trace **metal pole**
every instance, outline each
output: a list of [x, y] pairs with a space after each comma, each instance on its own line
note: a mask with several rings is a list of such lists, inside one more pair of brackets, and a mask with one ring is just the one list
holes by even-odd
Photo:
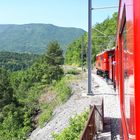
[[88, 0], [88, 95], [93, 95], [91, 88], [91, 79], [92, 81], [91, 72], [91, 63], [92, 49], [92, 0]]

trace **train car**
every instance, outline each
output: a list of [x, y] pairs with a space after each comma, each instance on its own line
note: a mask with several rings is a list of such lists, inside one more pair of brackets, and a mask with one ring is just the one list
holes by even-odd
[[114, 49], [109, 49], [111, 50], [105, 50], [105, 51], [101, 53], [96, 56], [96, 66], [98, 76], [99, 75], [101, 75], [105, 78], [109, 78], [109, 73], [110, 69], [109, 64], [109, 58], [111, 58], [114, 54]]
[[118, 25], [117, 29], [116, 46], [115, 54], [116, 58], [116, 73], [115, 71], [116, 77], [116, 81], [117, 89], [116, 89], [120, 96], [121, 119], [122, 125], [122, 139], [127, 140], [140, 140], [140, 0], [120, 0], [118, 16]]

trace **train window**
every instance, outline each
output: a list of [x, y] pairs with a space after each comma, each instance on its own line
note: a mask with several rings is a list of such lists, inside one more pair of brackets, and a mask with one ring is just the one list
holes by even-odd
[[125, 4], [123, 10], [123, 11], [121, 24], [120, 27], [120, 35], [122, 35], [124, 31], [124, 29], [127, 29], [125, 28], [126, 22], [126, 11]]
[[133, 55], [129, 52], [128, 48], [129, 42], [127, 42], [128, 36], [129, 33], [130, 35], [130, 32], [128, 33], [126, 22], [126, 18], [124, 21], [125, 21], [123, 27], [121, 34], [122, 54], [122, 66], [124, 82], [123, 88], [124, 108], [125, 108], [124, 111], [126, 119], [126, 123], [127, 129], [129, 135], [132, 134], [130, 135], [134, 134], [135, 130], [134, 127], [135, 129], [134, 123], [132, 123], [133, 119], [135, 118], [134, 113], [134, 109], [133, 105], [134, 99], [132, 97], [134, 93], [134, 91], [132, 90], [134, 90], [132, 86], [134, 82], [134, 77], [132, 73], [133, 68], [133, 64], [131, 63], [132, 61], [131, 62], [132, 56], [130, 55]]
[[112, 56], [113, 53], [111, 52], [110, 51], [108, 55], [109, 57]]
[[131, 34], [131, 32], [127, 30], [129, 26], [126, 21], [126, 16], [125, 5], [124, 7], [123, 16], [121, 30], [120, 34], [121, 38], [121, 51], [122, 49], [121, 60], [122, 61], [121, 65], [123, 77], [123, 87], [122, 91], [123, 95], [124, 112], [126, 120], [126, 128], [128, 132], [128, 136], [130, 133], [131, 135], [134, 134], [135, 130], [134, 129], [134, 124], [132, 124], [133, 119], [135, 118], [134, 115], [134, 109], [132, 101], [133, 102], [134, 102], [132, 97], [134, 93], [132, 85], [133, 83], [134, 77], [131, 71], [132, 71], [133, 67], [132, 60], [131, 62], [132, 57], [128, 46], [130, 41], [129, 39], [128, 41], [129, 34]]
[[122, 39], [123, 43], [122, 41], [123, 45], [123, 49], [124, 57], [123, 56], [124, 62], [123, 60], [124, 64], [124, 79], [128, 78], [127, 77], [127, 60], [128, 62], [127, 57], [127, 45], [126, 32], [126, 25], [125, 23], [122, 34]]
[[123, 30], [122, 37], [123, 35], [123, 46], [125, 52], [127, 49], [126, 34], [126, 25], [125, 23]]

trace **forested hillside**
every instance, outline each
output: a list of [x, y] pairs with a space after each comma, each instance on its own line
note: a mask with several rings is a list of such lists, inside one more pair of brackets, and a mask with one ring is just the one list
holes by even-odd
[[43, 53], [46, 49], [49, 42], [55, 40], [59, 42], [63, 50], [65, 50], [67, 45], [76, 39], [77, 39], [82, 35], [83, 35], [85, 31], [81, 29], [76, 28], [60, 27], [49, 24], [27, 24], [23, 25], [0, 25], [0, 51], [5, 51], [27, 53], [38, 53], [36, 54]]
[[[53, 111], [55, 107], [68, 99], [71, 95], [71, 89], [67, 83], [73, 75], [71, 74], [76, 74], [76, 71], [72, 70], [64, 74], [62, 67], [63, 63], [74, 65], [81, 65], [81, 54], [83, 51], [83, 58], [84, 64], [86, 64], [87, 50], [87, 33], [80, 29], [76, 30], [72, 28], [59, 28], [55, 26], [51, 25], [30, 24], [28, 25], [0, 25], [0, 50], [5, 50], [21, 52], [26, 52], [43, 53], [45, 54], [39, 55], [14, 53], [8, 52], [1, 52], [0, 55], [0, 140], [25, 140], [29, 136], [31, 131], [39, 125], [43, 126], [45, 122], [50, 120], [53, 114]], [[94, 62], [96, 54], [100, 52], [105, 49], [114, 47], [115, 43], [116, 23], [117, 14], [115, 13], [111, 18], [107, 18], [103, 23], [97, 24], [92, 30], [92, 50], [92, 61]], [[82, 38], [75, 41], [69, 45], [65, 57], [64, 61], [63, 50], [60, 44], [56, 41], [50, 42], [48, 44], [48, 40], [59, 40], [63, 47], [73, 40], [82, 35], [83, 33], [84, 47], [81, 47], [82, 42]], [[62, 134], [62, 136], [65, 135], [65, 130]]]
[[22, 53], [6, 52], [0, 52], [0, 67], [1, 67], [7, 70], [13, 71], [24, 70], [26, 69], [33, 64], [33, 63], [39, 56], [40, 55], [32, 54]]
[[[63, 69], [61, 67], [64, 61], [63, 52], [60, 46], [57, 42], [51, 42], [48, 46], [48, 51], [34, 62], [32, 66], [27, 69], [16, 72], [9, 72], [1, 67], [0, 70], [0, 125], [0, 140], [24, 140], [28, 137], [29, 133], [35, 128], [36, 123], [42, 125], [44, 124], [44, 122], [50, 119], [53, 111], [58, 102], [60, 103], [66, 100], [70, 96], [71, 92], [70, 88], [66, 84], [67, 82], [65, 81]], [[42, 95], [43, 100], [48, 93], [47, 91], [50, 91], [50, 99], [52, 95], [56, 99], [51, 101], [51, 100], [43, 102], [44, 101], [39, 101]], [[33, 118], [39, 113], [40, 115], [39, 120], [36, 122]], [[43, 91], [41, 91], [45, 88], [47, 90], [43, 96]]]
[[[116, 31], [117, 13], [114, 13], [112, 17], [110, 18], [108, 18], [101, 23], [96, 24], [95, 27], [92, 28], [92, 63], [93, 61], [94, 63], [96, 54], [106, 49], [111, 48], [115, 46], [115, 37]], [[84, 36], [84, 46], [82, 50], [81, 46], [82, 42], [82, 38], [79, 39], [75, 41], [69, 45], [67, 50], [66, 53], [65, 58], [65, 62], [66, 64], [75, 65], [81, 65], [81, 53], [83, 49], [83, 57], [84, 63], [86, 63], [87, 45], [88, 40], [87, 33], [85, 33]]]

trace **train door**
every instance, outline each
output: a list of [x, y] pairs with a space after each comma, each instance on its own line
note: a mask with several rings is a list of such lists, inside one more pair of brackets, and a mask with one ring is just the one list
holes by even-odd
[[109, 55], [109, 77], [112, 82], [114, 82], [114, 81], [115, 72], [114, 74], [115, 70], [114, 72], [115, 61], [114, 54], [113, 51], [111, 55]]
[[112, 56], [109, 56], [109, 78], [112, 82]]
[[[116, 66], [115, 55], [113, 55], [112, 58], [112, 80], [114, 84], [115, 87], [115, 75], [116, 71], [115, 73]], [[114, 53], [115, 53], [115, 52], [114, 51]]]
[[[117, 91], [117, 93], [119, 93], [119, 85], [121, 85], [119, 84], [119, 53], [118, 53], [119, 51], [118, 43], [115, 50], [115, 61], [116, 61], [116, 66], [115, 66], [115, 85], [116, 85], [116, 91]], [[119, 43], [119, 42], [118, 42]]]

